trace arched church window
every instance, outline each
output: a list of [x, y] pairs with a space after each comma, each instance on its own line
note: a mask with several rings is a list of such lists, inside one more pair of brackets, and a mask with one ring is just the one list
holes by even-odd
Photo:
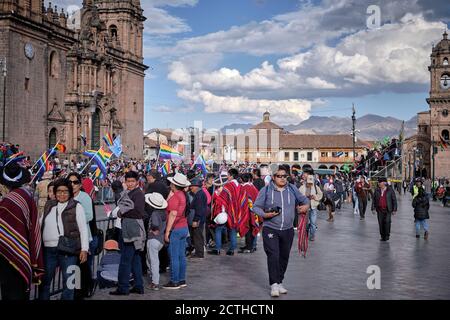
[[448, 58], [444, 58], [443, 63], [443, 65], [448, 65], [449, 63]]
[[100, 110], [96, 109], [95, 113], [93, 113], [92, 118], [92, 139], [91, 148], [94, 150], [98, 150], [100, 147]]
[[109, 28], [109, 34], [112, 40], [118, 40], [118, 30], [116, 25], [111, 25]]
[[50, 60], [50, 76], [57, 79], [58, 77], [59, 79], [60, 69], [60, 65], [59, 56], [57, 52], [55, 51], [51, 53]]
[[442, 137], [445, 141], [449, 141], [450, 139], [450, 135], [448, 130], [443, 130], [441, 134]]
[[49, 135], [49, 139], [48, 148], [51, 149], [56, 145], [57, 141], [57, 132], [56, 128], [52, 128], [50, 131]]

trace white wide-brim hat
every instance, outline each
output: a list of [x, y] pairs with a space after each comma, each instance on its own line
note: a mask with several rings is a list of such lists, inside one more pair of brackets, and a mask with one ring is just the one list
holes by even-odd
[[145, 195], [145, 200], [147, 204], [156, 209], [166, 209], [168, 205], [167, 201], [166, 201], [160, 193], [151, 193]]
[[180, 173], [176, 173], [174, 177], [171, 177], [167, 178], [167, 180], [177, 186], [182, 187], [187, 187], [191, 185], [191, 184], [185, 175], [184, 175]]

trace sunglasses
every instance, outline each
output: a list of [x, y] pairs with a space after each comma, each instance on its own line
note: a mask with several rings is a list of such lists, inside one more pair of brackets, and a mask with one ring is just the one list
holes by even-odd
[[80, 185], [81, 183], [81, 182], [77, 180], [73, 181], [71, 179], [70, 183], [74, 185]]
[[282, 179], [282, 178], [286, 179], [288, 176], [286, 175], [275, 175], [276, 178]]

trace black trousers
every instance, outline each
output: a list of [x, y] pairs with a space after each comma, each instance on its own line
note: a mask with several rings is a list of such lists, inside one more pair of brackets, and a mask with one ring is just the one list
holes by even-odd
[[208, 209], [206, 219], [206, 221], [204, 225], [205, 233], [205, 240], [207, 244], [212, 240], [214, 240], [214, 230], [210, 228], [211, 220], [211, 213], [209, 207]]
[[0, 284], [1, 300], [6, 301], [24, 301], [29, 300], [30, 296], [28, 290], [27, 285], [25, 281], [20, 275], [8, 262], [4, 257], [0, 255]]
[[194, 250], [195, 248], [195, 256], [200, 257], [204, 257], [204, 245], [205, 245], [203, 232], [204, 228], [204, 224], [202, 223], [196, 228], [192, 228], [192, 234], [191, 234]]
[[391, 219], [392, 213], [385, 211], [378, 211], [377, 213], [379, 226], [381, 238], [384, 239], [388, 239], [386, 238], [390, 236], [391, 224]]
[[294, 228], [282, 231], [264, 227], [262, 233], [264, 250], [267, 256], [267, 260], [269, 275], [269, 281], [270, 285], [276, 283], [281, 284], [283, 281], [285, 273], [287, 269], [291, 249], [294, 237]]
[[165, 272], [169, 266], [170, 265], [170, 261], [168, 251], [168, 247], [165, 245], [159, 252], [158, 254], [160, 263], [160, 272]]
[[359, 197], [358, 195], [358, 201], [359, 207], [360, 217], [364, 218], [365, 216], [368, 201], [366, 197]]
[[[146, 238], [144, 245], [144, 250], [139, 252], [139, 254], [141, 258], [142, 271], [144, 275], [148, 272], [147, 257], [147, 240]], [[146, 231], [146, 237], [147, 235], [147, 231], [149, 228], [150, 219], [148, 216], [146, 219], [145, 217], [143, 221], [144, 223], [144, 227]]]
[[252, 250], [253, 248], [253, 244], [255, 237], [253, 235], [253, 229], [251, 225], [250, 228], [250, 229], [245, 236], [245, 242], [246, 246], [245, 246], [247, 250]]

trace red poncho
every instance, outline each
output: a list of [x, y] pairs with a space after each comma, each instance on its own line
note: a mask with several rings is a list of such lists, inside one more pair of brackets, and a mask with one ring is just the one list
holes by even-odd
[[251, 183], [247, 183], [249, 184], [243, 184], [242, 187], [247, 195], [248, 199], [249, 215], [249, 222], [252, 227], [252, 235], [255, 236], [258, 234], [261, 228], [262, 220], [255, 214], [252, 211], [253, 204], [256, 200], [258, 196], [258, 189]]
[[225, 184], [222, 191], [218, 196], [216, 196], [214, 208], [213, 217], [217, 216], [222, 210], [222, 205], [228, 214], [228, 218], [227, 225], [229, 229], [236, 229], [242, 238], [249, 230], [248, 222], [250, 214], [248, 203], [248, 197], [241, 185], [236, 185], [233, 181]]
[[14, 268], [23, 278], [30, 288], [33, 279], [37, 280], [39, 276], [43, 276], [44, 268], [40, 225], [38, 221], [38, 212], [34, 201], [29, 192], [22, 188], [10, 191], [0, 203], [0, 253]]

